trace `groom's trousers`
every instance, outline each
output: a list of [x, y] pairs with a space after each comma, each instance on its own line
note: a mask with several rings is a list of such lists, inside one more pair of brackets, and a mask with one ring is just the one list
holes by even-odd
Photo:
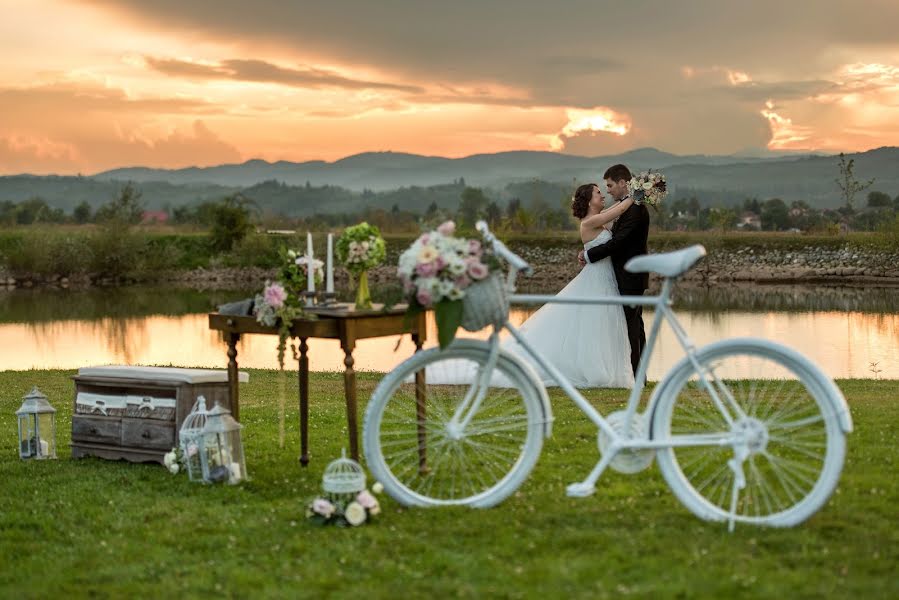
[[[633, 372], [636, 377], [637, 370], [641, 355], [646, 344], [644, 325], [642, 317], [642, 306], [625, 306], [623, 307], [631, 351], [631, 363]], [[622, 292], [622, 295], [642, 295], [642, 291], [636, 292]]]

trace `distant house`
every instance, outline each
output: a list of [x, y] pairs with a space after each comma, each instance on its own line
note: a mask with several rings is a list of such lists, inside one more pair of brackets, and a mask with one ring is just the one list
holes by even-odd
[[142, 217], [141, 224], [166, 223], [169, 219], [169, 214], [165, 211], [145, 211], [142, 213]]
[[752, 229], [757, 230], [761, 229], [761, 221], [759, 215], [751, 211], [746, 211], [741, 215], [736, 228], [743, 229]]

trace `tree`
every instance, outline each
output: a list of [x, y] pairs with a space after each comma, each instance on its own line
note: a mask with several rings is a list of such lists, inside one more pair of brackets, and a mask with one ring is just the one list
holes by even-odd
[[509, 220], [512, 221], [514, 220], [518, 212], [521, 207], [521, 200], [516, 197], [511, 199], [510, 199], [506, 207], [506, 215]]
[[743, 200], [742, 210], [745, 212], [752, 212], [757, 215], [761, 215], [761, 204], [757, 198], [747, 198]]
[[867, 204], [868, 208], [885, 208], [892, 207], [893, 201], [888, 194], [878, 191], [870, 191], [867, 196]]
[[687, 210], [690, 215], [696, 217], [699, 215], [700, 209], [700, 203], [697, 197], [692, 196], [687, 203]]
[[462, 193], [459, 208], [459, 215], [462, 226], [473, 227], [481, 214], [488, 204], [489, 200], [479, 188], [466, 187]]
[[83, 201], [73, 209], [73, 217], [76, 223], [81, 224], [87, 223], [91, 220], [92, 212], [90, 204], [86, 201]]
[[491, 201], [487, 206], [485, 210], [485, 217], [491, 229], [497, 228], [502, 218], [502, 210], [496, 201]]
[[436, 201], [432, 201], [428, 207], [424, 215], [425, 220], [429, 220], [433, 219], [437, 216], [439, 209], [438, 205], [437, 205]]
[[896, 194], [898, 195], [894, 198], [893, 205], [895, 211], [899, 212], [899, 194]]
[[731, 208], [713, 208], [709, 217], [710, 223], [715, 227], [721, 229], [722, 233], [734, 227], [737, 222], [737, 215]]
[[219, 203], [215, 205], [212, 211], [212, 229], [211, 234], [213, 248], [219, 251], [229, 251], [247, 235], [253, 228], [250, 219], [250, 212], [248, 207], [252, 205], [252, 201], [238, 193], [227, 197]]
[[785, 203], [780, 198], [773, 198], [765, 202], [762, 206], [761, 219], [762, 229], [774, 231], [785, 229], [789, 226], [789, 211]]
[[854, 211], [854, 200], [856, 195], [868, 188], [874, 183], [874, 177], [864, 183], [860, 182], [854, 175], [853, 171], [854, 167], [854, 159], [846, 160], [844, 153], [840, 153], [839, 170], [841, 175], [834, 180], [840, 189], [842, 197], [844, 201], [844, 206], [851, 211]]
[[142, 192], [131, 182], [127, 182], [119, 191], [117, 195], [108, 203], [103, 205], [96, 211], [95, 218], [98, 222], [105, 222], [115, 224], [124, 224], [131, 225], [140, 223], [144, 208], [141, 200]]

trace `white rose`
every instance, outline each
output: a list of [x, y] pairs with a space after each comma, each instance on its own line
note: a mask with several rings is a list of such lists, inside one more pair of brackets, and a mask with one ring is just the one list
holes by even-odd
[[172, 474], [176, 474], [180, 471], [180, 467], [178, 463], [174, 463], [169, 466], [169, 469]]
[[349, 524], [353, 526], [358, 526], [365, 522], [366, 518], [366, 512], [362, 505], [354, 501], [347, 506], [345, 510], [344, 516]]
[[176, 454], [173, 452], [169, 452], [164, 455], [164, 465], [169, 469], [173, 463], [174, 464], [176, 460]]
[[297, 255], [296, 251], [291, 249], [292, 250], [288, 250], [287, 254], [289, 258], [293, 259], [297, 257]]
[[379, 503], [376, 500], [375, 503], [369, 510], [369, 513], [373, 516], [379, 515], [381, 511]]
[[642, 184], [642, 188], [646, 191], [652, 190], [653, 184], [651, 181], [647, 181]]
[[372, 487], [372, 492], [376, 494], [379, 494], [383, 493], [384, 489], [383, 485], [379, 482], [375, 482]]
[[447, 295], [450, 300], [459, 300], [463, 298], [465, 294], [464, 291], [458, 289], [454, 287]]

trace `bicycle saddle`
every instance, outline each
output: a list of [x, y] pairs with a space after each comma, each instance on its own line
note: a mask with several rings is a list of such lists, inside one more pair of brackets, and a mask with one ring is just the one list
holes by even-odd
[[628, 261], [624, 268], [631, 273], [654, 272], [666, 277], [677, 277], [690, 269], [697, 262], [706, 255], [706, 250], [703, 245], [698, 244], [677, 251], [636, 256]]

